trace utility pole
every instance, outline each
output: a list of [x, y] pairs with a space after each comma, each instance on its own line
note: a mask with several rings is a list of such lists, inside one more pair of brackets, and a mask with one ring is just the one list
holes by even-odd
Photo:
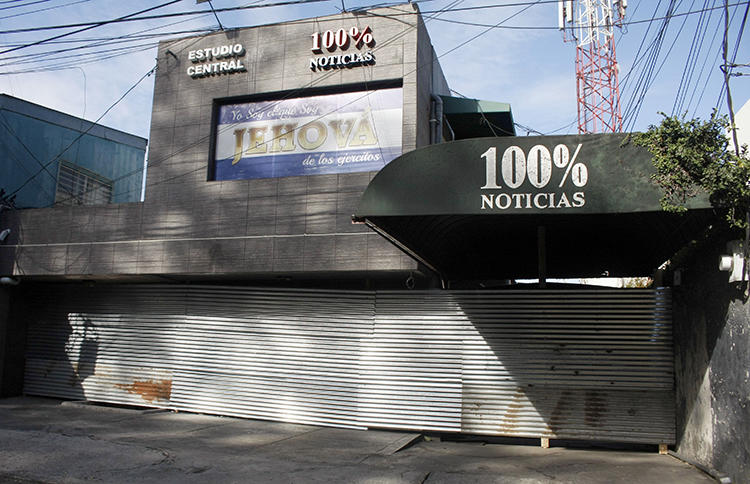
[[619, 67], [616, 60], [614, 36], [614, 27], [621, 27], [627, 6], [627, 0], [558, 0], [558, 16], [559, 28], [564, 34], [565, 41], [576, 42], [576, 74], [578, 117], [578, 130], [580, 134], [622, 131], [622, 120], [618, 76]]
[[722, 47], [722, 52], [723, 64], [721, 67], [723, 74], [727, 100], [729, 118], [730, 120], [730, 127], [736, 155], [739, 156], [741, 152], [737, 137], [734, 110], [730, 87], [731, 68], [728, 64], [728, 45], [729, 23], [729, 11], [728, 0], [725, 0], [724, 5], [724, 31]]

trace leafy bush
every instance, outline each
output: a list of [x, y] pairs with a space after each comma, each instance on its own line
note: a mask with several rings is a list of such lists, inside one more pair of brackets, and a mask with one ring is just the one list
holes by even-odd
[[651, 178], [664, 192], [660, 203], [665, 211], [680, 212], [685, 211], [688, 200], [702, 191], [708, 193], [712, 206], [725, 212], [727, 221], [732, 227], [746, 227], [746, 212], [750, 207], [750, 162], [746, 145], [738, 156], [730, 150], [726, 132], [728, 124], [727, 117], [712, 116], [707, 122], [696, 119], [686, 120], [660, 113], [665, 117], [659, 125], [651, 125], [647, 132], [635, 134], [633, 140], [635, 144], [645, 147], [651, 152], [656, 172]]

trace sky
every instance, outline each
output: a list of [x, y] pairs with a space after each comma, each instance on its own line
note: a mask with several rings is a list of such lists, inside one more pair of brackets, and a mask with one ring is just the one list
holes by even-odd
[[[12, 30], [111, 20], [168, 2], [137, 0], [119, 2], [108, 0], [1, 0], [0, 11], [0, 91], [94, 122], [128, 91], [127, 95], [100, 120], [101, 124], [148, 138], [154, 76], [142, 77], [154, 67], [157, 41], [189, 35], [181, 32], [217, 29], [217, 18], [212, 13], [107, 24], [76, 33], [81, 27], [16, 33]], [[549, 0], [429, 0], [418, 3], [448, 83], [458, 96], [510, 103], [519, 135], [576, 133], [575, 42], [567, 42], [557, 27], [557, 4]], [[661, 120], [660, 112], [707, 119], [715, 107], [727, 114], [721, 51], [724, 29], [724, 3], [716, 0], [629, 0], [623, 27], [615, 29], [616, 52], [619, 69], [624, 130], [641, 131]], [[327, 15], [376, 5], [373, 1], [331, 0], [217, 13], [224, 28], [245, 27]], [[736, 112], [750, 99], [750, 32], [738, 39], [749, 1], [729, 0], [729, 58], [736, 54], [730, 88]], [[196, 0], [183, 0], [139, 15], [209, 11], [209, 3], [196, 4]], [[215, 9], [249, 5], [260, 6], [275, 1], [211, 0]], [[126, 36], [121, 43], [102, 45], [103, 40]], [[54, 50], [75, 48], [79, 49], [55, 54]], [[670, 7], [673, 16], [664, 21]]]

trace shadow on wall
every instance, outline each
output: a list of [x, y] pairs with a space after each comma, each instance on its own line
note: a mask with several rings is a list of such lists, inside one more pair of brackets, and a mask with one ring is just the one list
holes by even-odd
[[[148, 289], [141, 289], [136, 286], [125, 286], [118, 289], [75, 285], [38, 285], [29, 293], [40, 302], [32, 309], [29, 320], [24, 392], [31, 395], [50, 396], [73, 399], [152, 406], [164, 406], [169, 404], [172, 383], [170, 350], [163, 338], [169, 339], [171, 324], [160, 314], [173, 309], [181, 302], [155, 298]], [[152, 367], [153, 361], [159, 361], [159, 367]], [[150, 317], [139, 317], [143, 313]]]
[[718, 271], [719, 256], [725, 251], [725, 242], [731, 238], [726, 234], [720, 234], [698, 246], [686, 250], [676, 265], [682, 270], [682, 285], [675, 288], [674, 320], [677, 409], [677, 440], [676, 451], [684, 458], [708, 466], [731, 476], [734, 482], [747, 482], [750, 477], [750, 402], [750, 377], [748, 373], [750, 354], [749, 306], [745, 291], [746, 285], [728, 282], [728, 273]]
[[64, 291], [54, 294], [26, 285], [24, 289], [26, 302], [28, 309], [28, 346], [25, 357], [25, 374], [23, 392], [27, 394], [50, 396], [78, 400], [85, 400], [87, 396], [84, 387], [85, 380], [95, 374], [98, 349], [96, 330], [90, 319], [69, 312]]
[[71, 378], [71, 386], [78, 389], [81, 393], [83, 398], [85, 398], [84, 384], [86, 379], [96, 373], [96, 365], [99, 345], [96, 329], [91, 320], [87, 315], [70, 313], [67, 318], [70, 324], [72, 331], [65, 346], [73, 374]]
[[492, 433], [512, 436], [613, 441], [657, 444], [671, 441], [674, 437], [671, 333], [661, 290], [559, 290], [509, 291], [503, 303], [490, 311], [490, 300], [470, 300], [456, 293], [457, 302], [480, 338], [464, 342], [462, 428], [463, 432]]

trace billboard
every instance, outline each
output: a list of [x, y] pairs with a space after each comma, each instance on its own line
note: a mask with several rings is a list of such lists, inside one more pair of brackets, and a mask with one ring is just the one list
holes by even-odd
[[221, 105], [218, 109], [217, 124], [215, 128], [214, 180], [265, 178], [373, 171], [377, 171], [401, 154], [402, 138], [402, 88], [383, 89], [268, 101]]

